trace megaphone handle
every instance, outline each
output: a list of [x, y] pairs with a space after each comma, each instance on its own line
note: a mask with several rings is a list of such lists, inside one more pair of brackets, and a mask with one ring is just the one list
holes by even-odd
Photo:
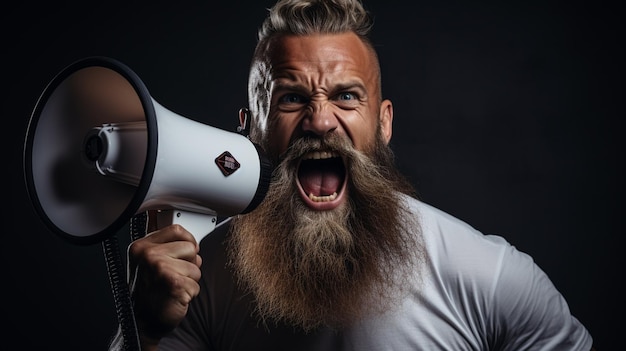
[[217, 216], [215, 215], [172, 209], [168, 209], [166, 210], [158, 210], [156, 217], [158, 227], [163, 227], [172, 224], [180, 224], [193, 235], [198, 243], [207, 235], [215, 229], [217, 221]]

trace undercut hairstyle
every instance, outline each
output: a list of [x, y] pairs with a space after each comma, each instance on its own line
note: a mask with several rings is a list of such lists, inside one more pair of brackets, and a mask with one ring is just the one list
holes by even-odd
[[352, 31], [366, 41], [372, 27], [372, 19], [359, 0], [285, 0], [277, 2], [270, 10], [269, 14], [259, 30], [258, 37], [260, 42], [279, 33], [288, 34], [305, 35], [319, 33], [331, 34]]
[[380, 78], [380, 69], [377, 55], [369, 37], [373, 24], [373, 19], [360, 0], [279, 0], [273, 7], [269, 9], [269, 13], [259, 29], [258, 34], [258, 42], [252, 60], [248, 85], [249, 107], [253, 119], [250, 131], [252, 140], [262, 145], [265, 141], [270, 100], [270, 85], [268, 51], [273, 41], [281, 36], [290, 35], [340, 34], [350, 32], [356, 34], [370, 50], [378, 71], [378, 94], [381, 99]]

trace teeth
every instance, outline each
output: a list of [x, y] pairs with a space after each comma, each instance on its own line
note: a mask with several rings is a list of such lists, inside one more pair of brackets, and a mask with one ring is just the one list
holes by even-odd
[[337, 196], [337, 192], [332, 193], [334, 194], [323, 196], [316, 196], [311, 193], [310, 192], [309, 197], [312, 201], [317, 202], [326, 202], [333, 201]]
[[[317, 159], [315, 160], [324, 159], [328, 159], [333, 158], [340, 157], [338, 152], [334, 151], [312, 151], [303, 155], [302, 159], [304, 160]], [[309, 199], [314, 202], [329, 202], [335, 200], [338, 196], [337, 192], [332, 193], [334, 194], [329, 195], [325, 195], [317, 196], [312, 193], [308, 195]]]
[[339, 157], [339, 154], [335, 151], [315, 151], [307, 153], [303, 157], [303, 159], [307, 160], [308, 159], [326, 159], [335, 157]]

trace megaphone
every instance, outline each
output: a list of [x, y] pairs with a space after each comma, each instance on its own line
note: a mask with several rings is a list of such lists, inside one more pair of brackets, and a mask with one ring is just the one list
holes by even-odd
[[262, 149], [242, 133], [227, 131], [186, 118], [164, 108], [151, 97], [145, 85], [129, 67], [112, 58], [95, 56], [75, 61], [56, 75], [46, 87], [37, 102], [29, 122], [24, 147], [24, 173], [30, 200], [40, 218], [55, 233], [75, 244], [92, 244], [115, 234], [135, 215], [150, 210], [161, 213], [173, 223], [180, 223], [195, 235], [198, 241], [213, 230], [218, 216], [230, 216], [251, 211], [264, 199], [273, 167]]

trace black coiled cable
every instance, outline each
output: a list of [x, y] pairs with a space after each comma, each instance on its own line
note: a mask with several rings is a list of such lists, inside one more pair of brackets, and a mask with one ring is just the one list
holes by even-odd
[[[113, 235], [104, 240], [102, 243], [105, 257], [107, 270], [111, 286], [122, 338], [125, 351], [139, 351], [141, 350], [129, 287], [124, 272], [125, 265], [122, 261], [117, 236]], [[131, 218], [130, 225], [130, 230], [131, 240], [133, 241], [145, 235], [147, 217], [147, 213], [140, 213]]]

